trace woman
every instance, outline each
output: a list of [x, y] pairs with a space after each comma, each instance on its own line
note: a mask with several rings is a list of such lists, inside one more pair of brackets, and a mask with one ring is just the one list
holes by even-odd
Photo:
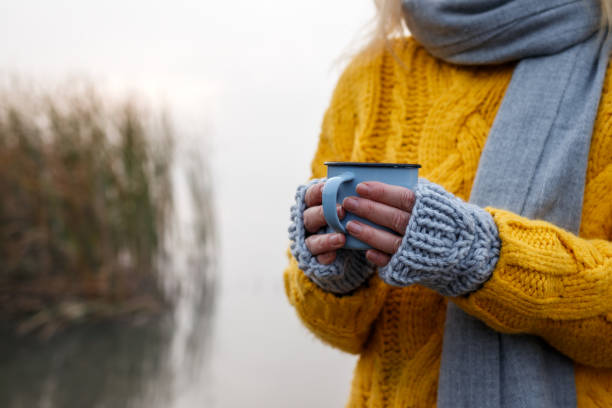
[[[607, 68], [611, 41], [607, 34], [611, 0], [392, 0], [379, 2], [381, 40], [376, 40], [352, 61], [339, 81], [323, 123], [318, 148], [312, 164], [313, 181], [298, 188], [292, 214], [290, 263], [284, 275], [287, 294], [303, 323], [322, 340], [345, 351], [359, 355], [348, 407], [569, 407], [612, 406], [612, 135], [612, 76]], [[322, 233], [321, 189], [326, 161], [421, 163], [421, 178], [414, 191], [373, 182], [361, 183], [356, 196], [344, 201], [339, 214], [349, 211], [393, 229], [394, 235], [351, 221], [347, 231], [375, 248], [366, 252], [343, 250], [344, 235]], [[397, 37], [405, 23], [413, 37]]]

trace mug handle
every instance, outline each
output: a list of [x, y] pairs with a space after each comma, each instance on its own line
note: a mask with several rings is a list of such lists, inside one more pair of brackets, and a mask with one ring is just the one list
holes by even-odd
[[346, 233], [346, 229], [341, 223], [338, 216], [336, 206], [338, 191], [341, 184], [348, 181], [352, 181], [354, 178], [354, 174], [350, 172], [346, 172], [334, 177], [328, 179], [323, 188], [322, 193], [322, 202], [324, 217], [328, 225], [333, 228], [337, 232], [342, 233]]

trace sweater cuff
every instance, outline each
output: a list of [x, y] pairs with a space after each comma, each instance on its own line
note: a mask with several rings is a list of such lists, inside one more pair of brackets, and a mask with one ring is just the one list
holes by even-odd
[[[298, 266], [308, 278], [325, 291], [337, 294], [346, 294], [358, 288], [374, 273], [375, 267], [366, 259], [363, 251], [340, 249], [336, 251], [337, 255], [333, 263], [326, 265], [319, 263], [306, 247], [305, 240], [307, 236], [307, 232], [304, 227], [303, 214], [306, 208], [305, 199], [306, 192], [309, 187], [327, 179], [315, 179], [306, 184], [298, 187], [295, 197], [295, 203], [291, 208], [291, 223], [289, 227], [289, 238], [292, 242], [290, 247], [292, 255], [298, 262]], [[319, 233], [324, 233], [326, 229], [322, 229]]]
[[417, 283], [433, 289], [446, 296], [457, 296], [466, 294], [476, 290], [490, 277], [498, 260], [501, 244], [496, 224], [491, 215], [483, 209], [475, 205], [467, 203], [449, 193], [443, 187], [420, 178], [415, 191], [416, 200], [407, 229], [400, 247], [385, 267], [379, 270], [381, 278], [390, 285], [405, 286]]

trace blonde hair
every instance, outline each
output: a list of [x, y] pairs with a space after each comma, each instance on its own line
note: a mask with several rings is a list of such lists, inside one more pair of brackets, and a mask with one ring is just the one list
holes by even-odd
[[[378, 52], [383, 48], [390, 48], [390, 41], [394, 38], [404, 36], [408, 34], [408, 30], [403, 19], [401, 0], [374, 0], [377, 11], [377, 15], [373, 23], [373, 27], [366, 41], [365, 52], [374, 54]], [[612, 0], [601, 0], [602, 12], [601, 27], [608, 27], [612, 21]]]
[[365, 49], [366, 53], [376, 53], [385, 47], [389, 47], [391, 39], [398, 37], [404, 36], [408, 34], [408, 30], [404, 21], [402, 11], [402, 4], [401, 0], [374, 0], [376, 8], [377, 15], [372, 23], [372, 27], [368, 36], [369, 37]]

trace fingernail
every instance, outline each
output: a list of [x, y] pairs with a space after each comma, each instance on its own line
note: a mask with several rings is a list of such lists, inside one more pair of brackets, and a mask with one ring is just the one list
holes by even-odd
[[364, 196], [369, 194], [371, 190], [369, 186], [367, 184], [361, 183], [357, 186], [357, 191], [360, 195]]
[[341, 238], [340, 234], [335, 234], [330, 237], [330, 240], [333, 245], [339, 245], [341, 242]]
[[347, 224], [347, 226], [348, 230], [353, 233], [358, 234], [362, 231], [362, 226], [357, 223], [353, 221], [352, 221]]
[[343, 205], [345, 207], [350, 211], [352, 210], [353, 211], [357, 210], [359, 205], [357, 200], [353, 198], [349, 197], [344, 200]]
[[339, 218], [342, 219], [345, 217], [345, 212], [342, 206], [340, 205], [338, 205], [337, 208]]

